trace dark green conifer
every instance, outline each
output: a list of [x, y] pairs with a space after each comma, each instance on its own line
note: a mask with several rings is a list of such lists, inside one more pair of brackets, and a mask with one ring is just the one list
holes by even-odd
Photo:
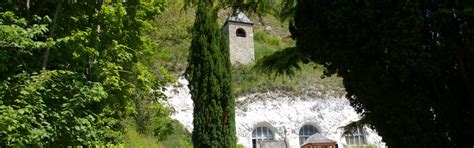
[[197, 7], [194, 28], [193, 37], [190, 49], [189, 61], [189, 65], [186, 71], [186, 76], [189, 81], [189, 86], [194, 104], [193, 122], [194, 128], [192, 135], [192, 140], [195, 148], [231, 148], [236, 146], [235, 129], [235, 101], [232, 95], [231, 82], [230, 64], [228, 47], [226, 37], [222, 32], [217, 21], [217, 15], [218, 9], [215, 8], [213, 2], [200, 2]]

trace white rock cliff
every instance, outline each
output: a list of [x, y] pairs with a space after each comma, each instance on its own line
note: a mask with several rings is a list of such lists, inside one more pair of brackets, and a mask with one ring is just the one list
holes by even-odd
[[[335, 97], [328, 95], [324, 95], [317, 97], [313, 95], [303, 94], [295, 96], [289, 96], [277, 91], [271, 91], [271, 92], [251, 94], [237, 97], [236, 100], [237, 104], [236, 109], [236, 123], [238, 143], [250, 148], [252, 147], [252, 131], [259, 126], [264, 126], [268, 128], [273, 132], [275, 140], [286, 140], [290, 148], [296, 148], [300, 147], [299, 138], [299, 130], [304, 125], [312, 125], [316, 127], [321, 134], [337, 142], [340, 148], [347, 145], [345, 139], [342, 135], [343, 131], [340, 127], [344, 126], [351, 122], [359, 119], [360, 117], [350, 105], [348, 100], [343, 97]], [[192, 119], [193, 105], [188, 87], [188, 81], [181, 77], [176, 84], [167, 87], [165, 94], [168, 96], [167, 105], [173, 109], [172, 118], [177, 120], [184, 125], [187, 130], [192, 131]], [[366, 138], [368, 144], [377, 147], [385, 147], [381, 137], [373, 130], [368, 128], [364, 128], [367, 133]]]

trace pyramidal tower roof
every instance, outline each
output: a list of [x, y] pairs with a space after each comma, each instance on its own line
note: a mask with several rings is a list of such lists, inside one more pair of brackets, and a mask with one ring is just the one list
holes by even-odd
[[245, 23], [246, 24], [253, 24], [253, 23], [243, 12], [239, 11], [237, 11], [237, 12], [233, 14], [227, 18], [226, 23], [229, 22]]

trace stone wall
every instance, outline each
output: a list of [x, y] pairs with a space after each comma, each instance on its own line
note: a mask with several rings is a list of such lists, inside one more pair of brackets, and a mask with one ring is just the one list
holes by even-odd
[[[228, 34], [230, 53], [230, 59], [232, 64], [249, 64], [253, 62], [255, 58], [254, 47], [253, 29], [253, 25], [251, 24], [241, 23], [231, 22], [227, 22], [225, 26], [224, 31]], [[240, 28], [244, 29], [246, 33], [246, 37], [238, 37], [236, 34], [237, 29], [238, 29]]]

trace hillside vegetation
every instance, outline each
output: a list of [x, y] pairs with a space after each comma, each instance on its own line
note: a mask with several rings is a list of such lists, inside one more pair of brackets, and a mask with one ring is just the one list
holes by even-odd
[[[336, 95], [343, 95], [344, 91], [342, 85], [342, 80], [335, 76], [322, 79], [324, 67], [317, 65], [301, 65], [302, 69], [292, 77], [282, 76], [277, 76], [273, 74], [263, 74], [252, 65], [234, 65], [233, 70], [234, 91], [236, 95], [242, 95], [248, 93], [269, 91], [270, 90], [285, 90], [297, 94], [314, 87], [318, 87], [319, 90]], [[169, 4], [163, 15], [158, 16], [156, 23], [158, 29], [156, 33], [150, 36], [155, 40], [160, 40], [159, 46], [156, 50], [157, 54], [153, 57], [153, 61], [156, 68], [151, 69], [160, 69], [161, 65], [175, 77], [181, 77], [187, 65], [187, 57], [190, 44], [190, 32], [194, 17], [193, 11], [189, 10], [183, 10], [179, 2]], [[260, 19], [256, 15], [248, 14], [250, 19], [254, 21], [254, 44], [256, 61], [275, 52], [289, 47], [293, 47], [295, 43], [290, 37], [287, 26], [287, 22], [283, 22], [272, 16], [265, 16]], [[220, 12], [220, 22], [223, 23], [228, 15], [228, 12]]]
[[[160, 80], [172, 80], [167, 83], [173, 83], [177, 77], [183, 72], [186, 66], [191, 34], [189, 30], [194, 20], [194, 15], [192, 10], [186, 11], [182, 8], [184, 4], [181, 0], [176, 1], [171, 1], [164, 4], [165, 9], [162, 14], [156, 16], [152, 24], [156, 29], [147, 36], [156, 43], [155, 48], [151, 51], [149, 55], [144, 57], [147, 65], [155, 76], [161, 76]], [[127, 127], [125, 128], [124, 143], [125, 147], [150, 148], [148, 147], [169, 148], [187, 148], [192, 147], [191, 136], [190, 131], [187, 131], [178, 121], [172, 120], [168, 120], [162, 116], [168, 116], [172, 113], [166, 108], [161, 108], [162, 102], [158, 100], [144, 104], [142, 116], [138, 118], [128, 118], [122, 123]]]

